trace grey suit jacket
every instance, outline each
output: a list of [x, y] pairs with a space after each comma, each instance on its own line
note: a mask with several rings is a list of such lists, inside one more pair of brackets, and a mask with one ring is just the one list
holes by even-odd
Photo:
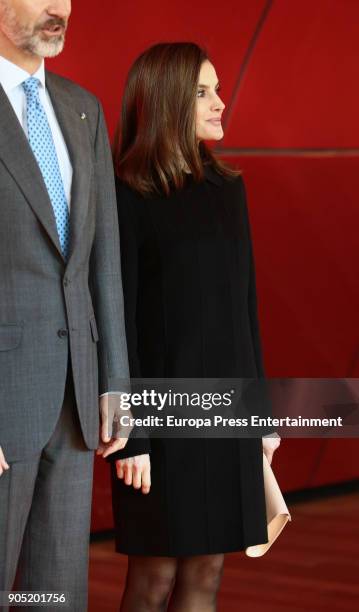
[[77, 85], [57, 75], [46, 72], [47, 87], [69, 151], [74, 171], [72, 189], [70, 223], [70, 255], [66, 264], [62, 256], [52, 206], [40, 171], [23, 130], [4, 91], [0, 86], [0, 443], [8, 461], [24, 458], [39, 450], [46, 443], [54, 429], [62, 404], [64, 392], [69, 348], [71, 355], [76, 401], [85, 442], [90, 449], [97, 448], [99, 431], [98, 394], [109, 390], [122, 390], [129, 378], [123, 307], [118, 226], [112, 161], [102, 109], [97, 99]]

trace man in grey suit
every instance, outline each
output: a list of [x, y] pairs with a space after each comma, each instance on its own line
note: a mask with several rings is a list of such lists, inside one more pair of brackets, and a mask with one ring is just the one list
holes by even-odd
[[[109, 400], [118, 401], [119, 393], [127, 388], [128, 368], [123, 312], [118, 231], [112, 161], [102, 109], [96, 98], [72, 82], [44, 70], [43, 58], [56, 55], [62, 50], [71, 7], [71, 0], [0, 0], [0, 591], [10, 591], [17, 573], [17, 589], [23, 591], [67, 592], [71, 611], [87, 610], [88, 543], [94, 450], [99, 446], [99, 414], [102, 418], [102, 451], [104, 456], [124, 447], [126, 441], [119, 430], [111, 436], [112, 420], [108, 413]], [[3, 597], [0, 608], [8, 609]], [[53, 609], [50, 600], [46, 609]]]

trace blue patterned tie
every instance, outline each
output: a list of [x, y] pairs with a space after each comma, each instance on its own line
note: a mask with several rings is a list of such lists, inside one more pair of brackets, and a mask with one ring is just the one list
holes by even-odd
[[23, 88], [25, 92], [27, 104], [27, 122], [29, 143], [37, 161], [40, 169], [53, 207], [61, 248], [63, 255], [66, 260], [68, 256], [70, 231], [69, 214], [68, 204], [65, 193], [55, 146], [53, 139], [51, 129], [46, 114], [39, 97], [39, 85], [40, 81], [37, 78], [31, 77], [22, 83]]

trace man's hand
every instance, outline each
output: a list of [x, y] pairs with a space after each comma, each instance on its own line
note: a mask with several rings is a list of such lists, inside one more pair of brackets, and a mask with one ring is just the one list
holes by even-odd
[[275, 451], [279, 446], [281, 442], [281, 439], [279, 435], [275, 432], [269, 435], [274, 437], [264, 436], [262, 439], [263, 452], [264, 452], [268, 460], [269, 464], [271, 464], [272, 463], [273, 455]]
[[0, 448], [0, 478], [4, 472], [5, 471], [9, 469], [10, 467], [6, 461], [5, 457], [2, 450], [1, 445]]
[[120, 479], [124, 479], [124, 483], [127, 485], [131, 485], [136, 489], [142, 489], [142, 494], [148, 494], [151, 486], [151, 473], [150, 456], [146, 454], [136, 456], [115, 461], [116, 466], [117, 476]]
[[100, 426], [100, 441], [97, 453], [105, 458], [109, 455], [115, 452], [123, 449], [126, 445], [132, 429], [132, 426], [121, 425], [120, 418], [124, 416], [132, 418], [131, 410], [125, 410], [122, 406], [120, 394], [113, 394], [109, 393], [100, 397], [99, 399], [100, 417], [101, 421]]

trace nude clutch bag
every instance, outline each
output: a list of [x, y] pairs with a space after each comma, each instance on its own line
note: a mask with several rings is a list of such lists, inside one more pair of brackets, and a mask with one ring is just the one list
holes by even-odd
[[278, 537], [287, 523], [292, 520], [288, 509], [272, 469], [264, 452], [263, 453], [263, 470], [265, 494], [267, 522], [268, 542], [247, 547], [245, 550], [245, 554], [250, 557], [259, 557], [265, 554], [269, 549], [273, 543]]

